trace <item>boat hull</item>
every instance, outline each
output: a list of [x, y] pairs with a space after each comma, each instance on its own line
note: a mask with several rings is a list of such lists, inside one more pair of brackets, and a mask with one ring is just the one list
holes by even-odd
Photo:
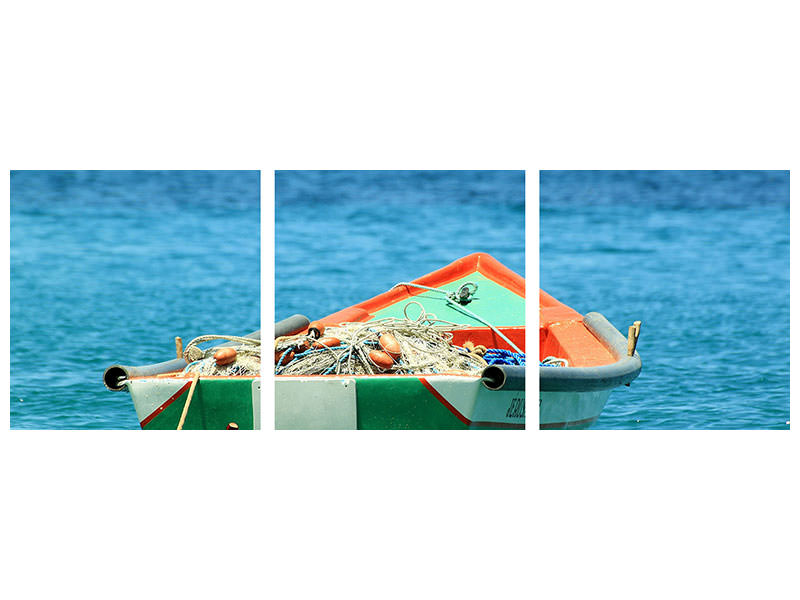
[[484, 386], [480, 377], [463, 375], [379, 375], [375, 376], [316, 376], [275, 378], [275, 429], [525, 429], [525, 390], [491, 390]]
[[540, 392], [540, 429], [586, 429], [596, 422], [607, 402], [612, 390], [608, 390], [555, 392]]
[[[183, 429], [260, 429], [260, 396], [261, 380], [257, 377], [201, 377], [196, 386], [187, 411]], [[177, 428], [189, 395], [192, 378], [182, 377], [144, 377], [127, 380], [124, 385], [130, 393], [142, 429], [152, 429], [173, 430]]]
[[[570, 319], [569, 308], [563, 306], [563, 321], [554, 320], [548, 333], [561, 336], [556, 347], [568, 354], [576, 340], [591, 340], [592, 344], [603, 353], [607, 353], [609, 360], [604, 364], [593, 364], [589, 366], [540, 366], [540, 429], [581, 429], [589, 427], [598, 419], [612, 391], [621, 385], [629, 385], [641, 372], [642, 364], [638, 353], [627, 355], [627, 340], [604, 316], [596, 312]], [[571, 328], [565, 335], [564, 330], [557, 331], [565, 325]]]
[[[319, 375], [293, 374], [291, 369], [278, 368], [275, 380], [275, 429], [525, 429], [524, 373], [512, 372], [524, 368], [517, 365], [507, 373], [488, 375], [475, 364], [475, 370], [431, 373], [407, 373], [401, 362], [396, 373]], [[487, 254], [474, 253], [411, 282], [400, 282], [374, 297], [321, 318], [317, 321], [329, 328], [345, 323], [363, 323], [385, 319], [420, 319], [424, 316], [453, 324], [452, 343], [457, 346], [473, 345], [524, 353], [525, 343], [525, 280]], [[284, 334], [295, 330], [295, 324], [285, 324], [280, 329]]]

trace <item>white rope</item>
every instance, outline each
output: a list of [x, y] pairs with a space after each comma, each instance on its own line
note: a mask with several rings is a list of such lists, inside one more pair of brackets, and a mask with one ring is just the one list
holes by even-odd
[[[399, 286], [410, 286], [428, 290], [444, 294], [447, 298], [446, 302], [455, 308], [463, 312], [489, 327], [500, 337], [505, 341], [518, 353], [524, 353], [513, 342], [489, 322], [463, 306], [470, 301], [471, 297], [476, 293], [478, 286], [473, 282], [466, 282], [455, 292], [451, 292], [444, 290], [418, 284], [407, 282], [402, 282], [397, 284], [393, 288]], [[473, 286], [474, 290], [470, 291], [468, 286]]]
[[563, 358], [559, 358], [554, 356], [549, 356], [540, 361], [540, 366], [559, 366], [568, 367], [569, 363], [567, 359]]
[[[392, 286], [391, 290], [399, 286], [409, 286], [427, 290], [443, 294], [448, 298], [459, 303], [468, 303], [477, 291], [478, 285], [473, 282], [466, 282], [460, 286], [458, 290], [454, 292], [431, 287], [419, 284], [408, 282], [402, 282]], [[472, 290], [469, 289], [471, 285]]]

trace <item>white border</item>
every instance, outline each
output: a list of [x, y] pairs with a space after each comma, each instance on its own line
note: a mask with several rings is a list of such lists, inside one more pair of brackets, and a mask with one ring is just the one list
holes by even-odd
[[[145, 434], [134, 432], [0, 432], [6, 574], [0, 583], [7, 597], [189, 597], [498, 597], [796, 597], [797, 432], [464, 432], [269, 432]], [[503, 168], [528, 168], [528, 193], [537, 168], [792, 168], [797, 162], [794, 19], [788, 3], [768, 2], [757, 6], [682, 1], [665, 6], [636, 3], [404, 3], [215, 4], [142, 2], [134, 6], [81, 1], [74, 3], [16, 3], [4, 9], [6, 70], [0, 162], [7, 191], [8, 170], [28, 168]], [[262, 237], [263, 330], [269, 336], [273, 238], [267, 230]], [[533, 285], [537, 240], [528, 238], [526, 276]], [[263, 194], [265, 229], [272, 227], [270, 194]], [[261, 184], [272, 190], [272, 178], [265, 169]], [[8, 233], [6, 203], [2, 212], [4, 241]], [[8, 264], [8, 242], [2, 243], [4, 270]]]

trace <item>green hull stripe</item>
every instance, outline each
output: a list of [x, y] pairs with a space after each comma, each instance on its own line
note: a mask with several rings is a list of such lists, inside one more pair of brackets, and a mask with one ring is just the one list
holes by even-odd
[[467, 425], [460, 420], [429, 391], [417, 378], [399, 378], [395, 380], [384, 378], [373, 380], [365, 378], [357, 380], [357, 429], [468, 429]]
[[[241, 429], [253, 429], [252, 379], [222, 380], [199, 380], [196, 387], [183, 429], [188, 430], [226, 429], [229, 423], [234, 422]], [[188, 390], [142, 427], [148, 430], [176, 430], [188, 395]]]

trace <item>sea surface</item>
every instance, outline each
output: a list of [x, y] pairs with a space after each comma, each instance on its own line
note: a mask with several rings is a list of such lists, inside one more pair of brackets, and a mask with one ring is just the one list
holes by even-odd
[[625, 334], [634, 320], [643, 321], [638, 347], [643, 363], [642, 373], [630, 386], [615, 390], [594, 429], [788, 429], [790, 400], [789, 329], [789, 172], [695, 171], [582, 172], [548, 171], [540, 174], [540, 285], [546, 292], [582, 313], [598, 310]]
[[474, 252], [486, 252], [517, 273], [525, 275], [525, 226], [524, 171], [278, 171], [276, 175], [275, 204], [275, 301], [276, 321], [298, 312], [312, 319], [322, 317], [372, 297], [391, 288], [395, 283], [415, 279]]
[[202, 334], [246, 334], [260, 328], [260, 176], [258, 171], [218, 172], [199, 171], [135, 172], [111, 171], [14, 171], [11, 175], [11, 336], [10, 425], [16, 429], [139, 429], [129, 393], [107, 391], [102, 382], [103, 371], [112, 364], [142, 365], [175, 358], [175, 335], [187, 342]]

